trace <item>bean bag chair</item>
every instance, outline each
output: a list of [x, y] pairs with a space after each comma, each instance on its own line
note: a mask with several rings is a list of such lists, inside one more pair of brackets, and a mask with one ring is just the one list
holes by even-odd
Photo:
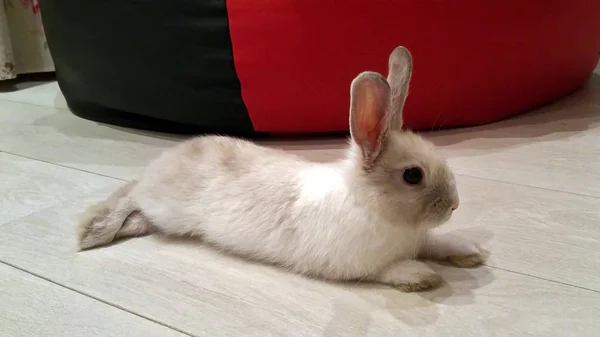
[[365, 69], [387, 73], [387, 56], [398, 45], [406, 46], [414, 57], [414, 70], [410, 93], [405, 110], [405, 126], [415, 129], [426, 129], [475, 125], [493, 122], [525, 111], [561, 97], [583, 85], [597, 64], [600, 47], [600, 0], [531, 0], [527, 1], [475, 0], [438, 1], [294, 0], [107, 0], [101, 1], [43, 0], [41, 10], [49, 47], [56, 65], [58, 82], [72, 111], [79, 116], [103, 122], [148, 129], [177, 132], [270, 133], [305, 133], [347, 131], [348, 125], [349, 86], [353, 77]]

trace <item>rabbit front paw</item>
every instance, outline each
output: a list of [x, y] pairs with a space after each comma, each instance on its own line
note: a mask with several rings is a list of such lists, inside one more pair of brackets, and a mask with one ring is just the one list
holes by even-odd
[[423, 262], [412, 260], [403, 260], [392, 265], [383, 271], [378, 277], [376, 281], [394, 286], [400, 290], [406, 292], [417, 292], [432, 289], [438, 287], [443, 281], [440, 275]]
[[449, 256], [447, 260], [453, 265], [457, 267], [464, 268], [470, 268], [478, 266], [485, 262], [485, 258], [483, 254], [479, 253], [468, 255], [457, 255]]
[[486, 255], [476, 242], [451, 234], [431, 234], [423, 247], [422, 246], [421, 256], [426, 259], [441, 261], [446, 261], [457, 267], [466, 268], [470, 268], [475, 267], [484, 263], [486, 259]]

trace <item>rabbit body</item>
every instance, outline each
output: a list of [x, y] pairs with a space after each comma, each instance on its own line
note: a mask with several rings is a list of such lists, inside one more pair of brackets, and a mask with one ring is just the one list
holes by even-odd
[[308, 162], [294, 155], [277, 150], [258, 146], [246, 141], [216, 136], [207, 136], [190, 140], [166, 152], [150, 165], [130, 195], [141, 211], [159, 231], [170, 234], [198, 236], [216, 246], [241, 255], [282, 265], [296, 272], [334, 279], [353, 279], [362, 278], [400, 258], [415, 257], [421, 229], [390, 222], [371, 209], [371, 198], [377, 198], [376, 192], [357, 181], [355, 162], [351, 159], [329, 164]]
[[350, 129], [352, 137], [344, 159], [331, 163], [315, 163], [276, 149], [262, 147], [243, 140], [219, 136], [206, 136], [190, 139], [166, 151], [151, 163], [138, 181], [127, 184], [101, 203], [92, 206], [79, 224], [80, 247], [86, 249], [109, 243], [121, 237], [136, 236], [157, 232], [172, 235], [197, 237], [218, 248], [249, 258], [282, 266], [297, 273], [333, 280], [368, 280], [394, 285], [408, 291], [424, 290], [438, 285], [442, 280], [431, 268], [415, 258], [447, 260], [458, 266], [473, 266], [483, 262], [483, 255], [475, 243], [458, 238], [437, 236], [431, 230], [447, 221], [458, 206], [459, 199], [453, 174], [434, 146], [418, 135], [402, 128], [402, 112], [412, 69], [412, 58], [406, 49], [399, 47], [390, 55], [388, 79], [371, 72], [364, 72], [352, 81], [350, 96]]

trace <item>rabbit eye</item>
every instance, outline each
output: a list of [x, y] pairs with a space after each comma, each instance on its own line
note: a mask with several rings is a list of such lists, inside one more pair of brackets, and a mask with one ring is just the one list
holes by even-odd
[[417, 167], [412, 167], [405, 169], [405, 170], [403, 174], [403, 178], [405, 182], [411, 185], [415, 185], [420, 184], [423, 178], [423, 173], [421, 169]]

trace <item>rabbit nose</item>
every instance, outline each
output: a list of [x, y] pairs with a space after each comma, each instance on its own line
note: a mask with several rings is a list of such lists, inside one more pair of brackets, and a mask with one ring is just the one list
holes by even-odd
[[452, 207], [452, 211], [455, 211], [458, 207], [458, 205], [453, 205]]

